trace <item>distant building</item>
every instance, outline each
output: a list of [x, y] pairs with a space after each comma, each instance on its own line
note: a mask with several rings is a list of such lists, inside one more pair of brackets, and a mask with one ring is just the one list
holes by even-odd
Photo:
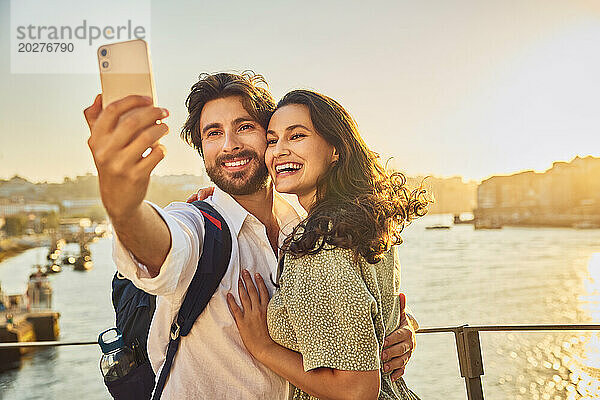
[[9, 180], [0, 180], [0, 198], [4, 198], [17, 197], [33, 193], [39, 193], [39, 188], [35, 184], [30, 182], [23, 178], [16, 175]]
[[[4, 199], [0, 199], [0, 228], [9, 230], [9, 232], [1, 232], [0, 237], [4, 237], [5, 234], [14, 235], [36, 233], [40, 233], [48, 227], [48, 214], [58, 214], [60, 210], [58, 205], [54, 204], [39, 202], [32, 202], [21, 199], [15, 201], [13, 196], [13, 200]], [[18, 221], [22, 221], [23, 216], [26, 220], [25, 225], [21, 222], [16, 223], [17, 225], [8, 223], [7, 220]]]
[[588, 156], [583, 158], [576, 157], [570, 162], [554, 162], [552, 167], [543, 173], [537, 173], [533, 171], [526, 171], [507, 176], [494, 176], [481, 182], [477, 190], [477, 207], [474, 211], [476, 220], [498, 223], [504, 225], [522, 225], [571, 226], [583, 223], [600, 224], [600, 158]]
[[97, 198], [93, 198], [91, 199], [70, 199], [61, 201], [61, 205], [64, 210], [70, 213], [83, 212], [88, 210], [93, 207], [102, 207], [103, 205], [101, 199]]
[[19, 214], [37, 214], [52, 213], [52, 212], [59, 213], [59, 206], [55, 204], [26, 202], [14, 202], [3, 199], [4, 200], [0, 200], [0, 217], [5, 217], [14, 215]]
[[458, 176], [447, 178], [442, 178], [430, 176], [426, 178], [422, 177], [407, 178], [407, 183], [411, 190], [419, 187], [423, 182], [423, 188], [426, 189], [428, 196], [434, 198], [434, 203], [428, 207], [428, 214], [459, 214], [465, 212], [470, 212], [476, 207], [477, 201], [477, 183], [473, 181], [464, 182], [462, 178]]

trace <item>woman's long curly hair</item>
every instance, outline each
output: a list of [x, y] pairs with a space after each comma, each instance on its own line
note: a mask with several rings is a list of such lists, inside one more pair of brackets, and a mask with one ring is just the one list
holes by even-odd
[[285, 95], [277, 105], [277, 109], [292, 104], [304, 105], [308, 108], [313, 125], [318, 133], [337, 150], [339, 158], [317, 182], [316, 198], [306, 217], [287, 238], [283, 245], [284, 254], [299, 256], [316, 253], [326, 248], [342, 247], [353, 250], [356, 258], [361, 255], [370, 263], [377, 263], [392, 246], [402, 242], [400, 233], [408, 222], [426, 213], [429, 201], [422, 186], [412, 191], [407, 188], [405, 176], [398, 172], [388, 173], [380, 163], [378, 154], [370, 151], [359, 134], [356, 123], [344, 108], [336, 101], [322, 94], [307, 90], [294, 90]]

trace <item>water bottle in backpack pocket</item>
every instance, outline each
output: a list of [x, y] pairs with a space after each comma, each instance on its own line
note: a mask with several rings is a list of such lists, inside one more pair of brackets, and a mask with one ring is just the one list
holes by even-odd
[[[121, 333], [115, 328], [111, 328], [99, 334], [98, 342], [103, 353], [100, 362], [100, 368], [105, 381], [109, 382], [114, 381], [125, 376], [137, 366], [137, 361], [133, 350], [125, 346]], [[113, 332], [117, 335], [106, 342], [105, 335], [110, 332]]]
[[100, 346], [104, 334], [113, 331], [120, 335], [121, 347], [127, 348], [128, 357], [132, 357], [135, 364], [132, 369], [127, 367], [127, 371], [115, 371], [108, 378], [102, 369], [105, 385], [113, 398], [117, 400], [150, 400], [155, 383], [155, 376], [148, 358], [146, 345], [149, 328], [155, 308], [155, 297], [135, 287], [133, 283], [118, 273], [115, 273], [112, 283], [113, 294], [113, 304], [116, 315], [116, 327], [108, 330], [100, 334], [99, 340]]
[[[125, 345], [122, 335], [117, 328], [111, 328], [99, 334], [98, 342], [103, 353], [100, 362], [100, 367], [104, 380], [106, 386], [114, 399], [125, 400], [145, 400], [150, 399], [152, 392], [155, 377], [150, 365], [146, 360], [140, 359], [135, 350]], [[106, 335], [110, 332], [114, 332], [114, 336], [107, 340]]]

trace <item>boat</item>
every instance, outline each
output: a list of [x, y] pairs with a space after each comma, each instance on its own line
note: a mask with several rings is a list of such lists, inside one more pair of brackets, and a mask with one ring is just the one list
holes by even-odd
[[453, 222], [455, 225], [462, 224], [472, 224], [476, 221], [475, 220], [474, 218], [467, 220], [461, 220], [460, 215], [461, 214], [454, 214]]
[[93, 265], [91, 256], [91, 252], [87, 243], [80, 242], [80, 252], [79, 256], [74, 260], [73, 266], [74, 270], [81, 271], [86, 271], [91, 269]]
[[77, 258], [75, 255], [69, 254], [63, 256], [62, 263], [68, 265], [74, 265]]
[[571, 226], [575, 229], [600, 229], [600, 224], [596, 224], [590, 221], [583, 221], [574, 224]]
[[83, 256], [85, 257], [81, 257], [77, 258], [77, 259], [73, 265], [73, 269], [77, 271], [85, 271], [90, 270], [93, 266], [93, 264], [89, 256]]
[[54, 263], [58, 261], [61, 254], [62, 250], [66, 243], [67, 242], [63, 239], [56, 239], [57, 238], [54, 234], [51, 240], [51, 245], [48, 252], [47, 256], [47, 260]]
[[58, 273], [62, 271], [62, 267], [59, 265], [58, 261], [55, 262], [46, 266], [45, 267], [45, 272], [48, 273]]
[[433, 229], [450, 229], [450, 226], [444, 225], [434, 225], [430, 226], [428, 226], [424, 229], [432, 230]]
[[[56, 341], [59, 334], [58, 320], [61, 314], [52, 310], [52, 289], [44, 267], [40, 265], [35, 265], [36, 271], [29, 276], [27, 290], [25, 294], [8, 295], [0, 290], [0, 343], [47, 341]], [[32, 350], [25, 347], [20, 348], [12, 348], [0, 349], [0, 371], [19, 367], [22, 355]]]

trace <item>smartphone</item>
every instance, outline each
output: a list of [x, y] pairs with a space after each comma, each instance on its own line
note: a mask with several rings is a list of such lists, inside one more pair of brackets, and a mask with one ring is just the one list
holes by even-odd
[[157, 104], [148, 44], [142, 39], [114, 43], [100, 46], [97, 52], [102, 90], [102, 98], [103, 108], [115, 101], [132, 94], [147, 96], [153, 99], [153, 105]]

